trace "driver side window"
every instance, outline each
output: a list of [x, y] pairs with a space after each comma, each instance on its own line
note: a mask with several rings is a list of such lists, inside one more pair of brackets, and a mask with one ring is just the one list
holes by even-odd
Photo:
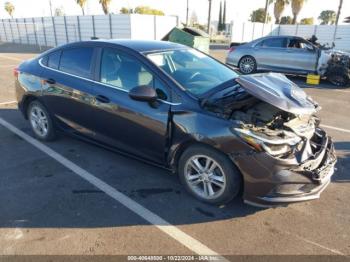
[[156, 91], [160, 99], [164, 100], [168, 100], [168, 93], [166, 88], [150, 71], [146, 69], [144, 65], [134, 57], [124, 54], [119, 51], [112, 49], [107, 49], [107, 48], [103, 50], [101, 61], [100, 74], [100, 82], [122, 89], [126, 91], [130, 91], [133, 87], [144, 85], [153, 87]]

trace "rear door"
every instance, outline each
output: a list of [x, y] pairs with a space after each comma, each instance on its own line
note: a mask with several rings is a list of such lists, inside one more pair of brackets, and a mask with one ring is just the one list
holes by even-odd
[[70, 131], [77, 131], [86, 136], [94, 137], [93, 126], [93, 121], [91, 118], [91, 104], [94, 100], [92, 76], [94, 64], [95, 49], [91, 47], [77, 46], [63, 49], [50, 54], [40, 62], [44, 69], [41, 76], [43, 84], [43, 101], [52, 114], [59, 122], [61, 127]]
[[[93, 105], [93, 114], [90, 116], [95, 119], [95, 124], [96, 138], [107, 145], [115, 147], [121, 150], [143, 158], [152, 161], [162, 164], [165, 160], [165, 156], [167, 148], [167, 141], [170, 105], [170, 93], [167, 87], [152, 71], [152, 70], [136, 57], [114, 48], [105, 48], [101, 50], [100, 61], [100, 68], [98, 74], [98, 78], [99, 84], [95, 85], [96, 100]], [[147, 102], [136, 101], [130, 98], [128, 93], [132, 88], [141, 85], [146, 85], [155, 88], [158, 94], [159, 100], [158, 102], [151, 104]]]
[[256, 61], [257, 59], [258, 68], [264, 70], [283, 71], [286, 65], [285, 55], [287, 50], [287, 38], [283, 37], [271, 37], [260, 42], [254, 47], [255, 51]]

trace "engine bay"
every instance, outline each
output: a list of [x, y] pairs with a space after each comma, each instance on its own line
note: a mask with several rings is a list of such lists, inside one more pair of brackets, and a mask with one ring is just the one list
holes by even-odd
[[230, 96], [219, 99], [212, 103], [207, 103], [207, 109], [224, 118], [239, 124], [239, 128], [235, 129], [249, 144], [252, 140], [247, 140], [247, 137], [255, 139], [256, 143], [252, 145], [257, 149], [261, 149], [267, 152], [273, 156], [282, 159], [296, 158], [298, 163], [302, 163], [311, 158], [320, 150], [321, 138], [317, 134], [316, 130], [319, 124], [319, 120], [317, 116], [313, 115], [296, 115], [292, 113], [284, 111], [270, 104], [260, 100], [246, 93], [239, 93], [235, 96]]

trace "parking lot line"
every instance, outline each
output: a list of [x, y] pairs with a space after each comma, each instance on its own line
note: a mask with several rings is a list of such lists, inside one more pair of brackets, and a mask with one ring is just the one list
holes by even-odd
[[1, 102], [0, 105], [0, 106], [7, 105], [15, 104], [18, 102], [16, 101], [9, 101], [5, 102]]
[[350, 133], [350, 130], [336, 127], [322, 124], [321, 126], [326, 128], [335, 130], [347, 133]]
[[109, 185], [74, 163], [37, 140], [26, 134], [11, 124], [0, 117], [0, 124], [32, 145], [41, 151], [45, 153], [67, 168], [105, 193], [156, 227], [192, 251], [199, 255], [210, 255], [217, 256], [221, 260], [227, 261], [217, 253], [175, 226], [174, 226], [146, 208]]
[[300, 236], [292, 233], [288, 231], [283, 231], [284, 233], [295, 237], [305, 242], [318, 247], [322, 249], [328, 250], [329, 251], [335, 254], [343, 256], [345, 256], [347, 255], [337, 250], [330, 248], [329, 248], [325, 246], [310, 240]]

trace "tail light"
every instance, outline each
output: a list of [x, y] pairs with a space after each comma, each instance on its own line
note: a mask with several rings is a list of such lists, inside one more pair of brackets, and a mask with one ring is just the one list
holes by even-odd
[[17, 67], [13, 69], [13, 73], [15, 78], [17, 78], [19, 74], [19, 72], [20, 72], [18, 68]]
[[234, 51], [235, 51], [235, 47], [231, 46], [233, 47], [230, 47], [229, 52], [230, 53]]

